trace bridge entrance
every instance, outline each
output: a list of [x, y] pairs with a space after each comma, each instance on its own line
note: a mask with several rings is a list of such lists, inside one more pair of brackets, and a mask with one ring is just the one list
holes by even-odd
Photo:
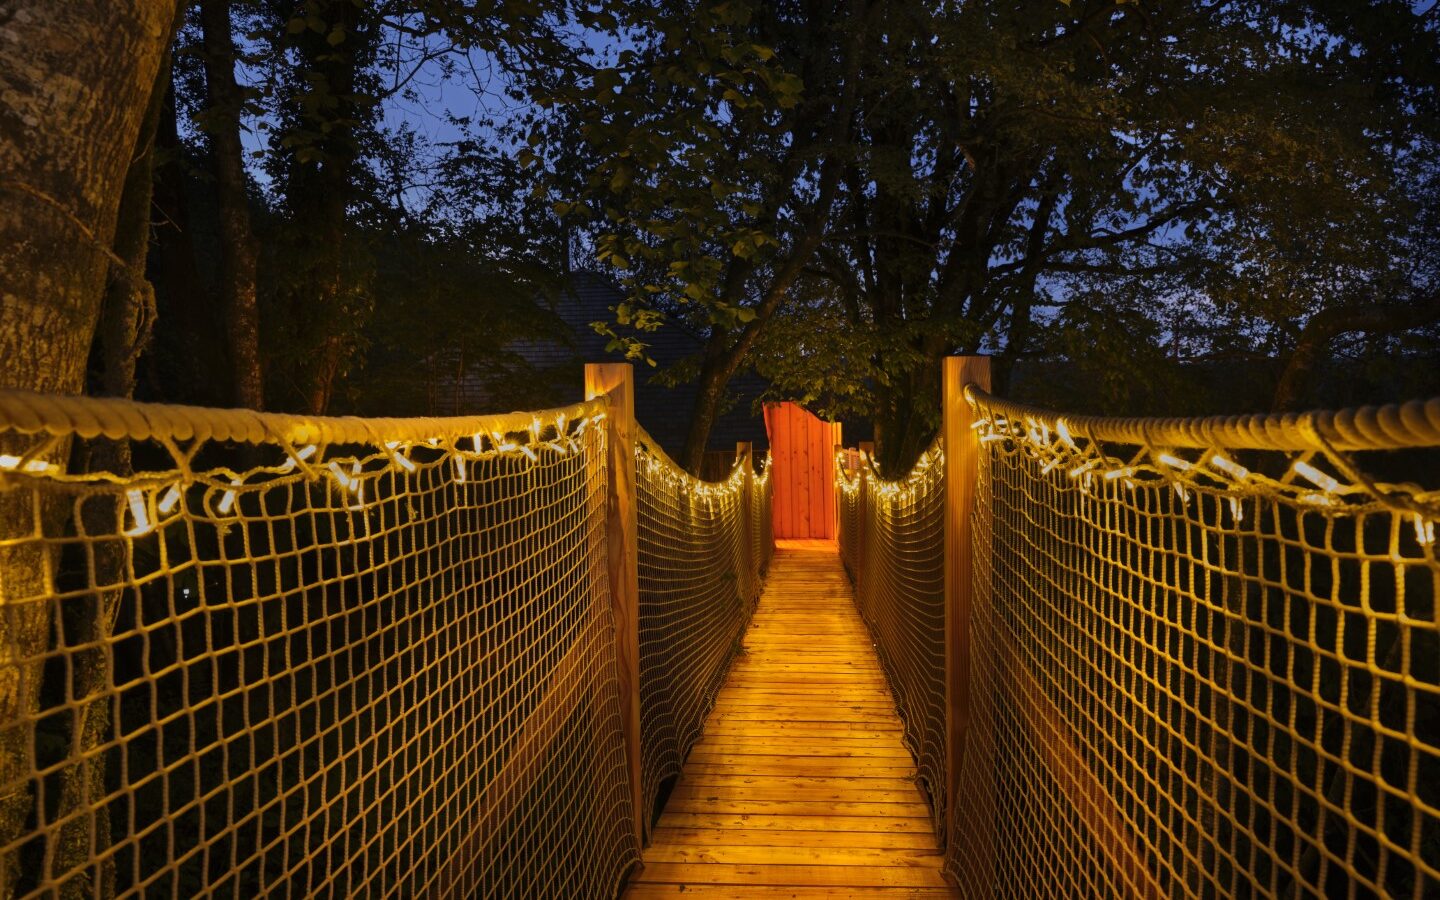
[[775, 476], [773, 501], [774, 531], [776, 539], [815, 540], [833, 540], [836, 536], [833, 456], [835, 446], [842, 442], [841, 424], [823, 421], [796, 403], [785, 402], [765, 405], [765, 418]]

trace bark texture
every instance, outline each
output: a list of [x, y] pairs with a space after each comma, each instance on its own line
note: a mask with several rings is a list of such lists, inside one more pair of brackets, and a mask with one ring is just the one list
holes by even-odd
[[[76, 394], [83, 389], [86, 366], [110, 272], [119, 267], [112, 249], [121, 196], [176, 12], [177, 0], [12, 0], [0, 3], [0, 266], [0, 386]], [[63, 510], [41, 509], [35, 493], [22, 489], [0, 492], [0, 605], [7, 613], [0, 617], [0, 722], [21, 724], [0, 731], [0, 847], [11, 843], [23, 830], [32, 810], [30, 761], [41, 668], [35, 661], [45, 652], [51, 627], [49, 606], [44, 600], [58, 552], [38, 539], [43, 521], [56, 521]], [[18, 853], [0, 855], [0, 897], [13, 894], [19, 873]], [[0, 435], [0, 452], [30, 447], [12, 436]], [[57, 446], [45, 453], [48, 461], [61, 462], [68, 448]]]
[[220, 290], [224, 307], [232, 371], [233, 401], [237, 406], [264, 409], [263, 382], [259, 344], [259, 316], [256, 293], [256, 246], [251, 227], [247, 183], [240, 132], [244, 95], [235, 78], [236, 53], [232, 35], [230, 0], [201, 0], [200, 11], [203, 33], [207, 99], [206, 123], [211, 145], [211, 169], [215, 182], [221, 240]]

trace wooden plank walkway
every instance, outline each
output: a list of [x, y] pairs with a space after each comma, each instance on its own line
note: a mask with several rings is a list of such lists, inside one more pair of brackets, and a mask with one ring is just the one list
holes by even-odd
[[901, 740], [901, 727], [868, 633], [853, 604], [852, 592], [833, 542], [781, 541], [744, 647], [687, 762], [625, 897], [635, 900], [665, 896], [745, 898], [894, 897], [958, 897], [940, 873], [941, 858], [927, 806], [913, 782], [914, 766]]

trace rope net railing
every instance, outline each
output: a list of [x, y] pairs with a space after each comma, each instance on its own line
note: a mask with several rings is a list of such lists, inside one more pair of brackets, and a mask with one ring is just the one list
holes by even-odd
[[617, 687], [614, 623], [606, 577], [606, 407], [599, 401], [536, 414], [454, 419], [378, 420], [316, 419], [0, 392], [0, 894], [19, 897], [88, 896], [602, 897], [612, 895], [638, 854]]
[[856, 583], [856, 603], [870, 630], [903, 726], [904, 741], [916, 759], [918, 782], [927, 795], [940, 825], [944, 825], [946, 695], [945, 690], [943, 513], [945, 498], [941, 450], [937, 439], [903, 480], [888, 481], [878, 476], [869, 457], [861, 453], [857, 465], [865, 468], [866, 490], [862, 492], [860, 471], [851, 472], [848, 458], [837, 458], [836, 470], [840, 484], [838, 519], [841, 556]]
[[773, 515], [771, 478], [773, 461], [768, 452], [763, 462], [753, 468], [750, 534], [751, 538], [751, 568], [755, 575], [751, 596], [758, 600], [763, 576], [768, 571], [774, 552]]
[[853, 583], [857, 580], [859, 569], [860, 515], [861, 511], [860, 490], [860, 453], [853, 449], [842, 449], [837, 452], [834, 465], [837, 488], [837, 544], [843, 566]]
[[948, 831], [947, 868], [968, 895], [1024, 897], [1163, 896], [1436, 896], [1440, 891], [1440, 573], [1435, 542], [1440, 402], [1306, 417], [1151, 421], [1065, 418], [970, 391], [981, 453], [973, 519], [973, 604], [970, 613], [971, 714]]
[[636, 442], [639, 563], [640, 679], [642, 797], [647, 831], [664, 783], [678, 774], [691, 747], [695, 744], [748, 623], [774, 543], [768, 539], [770, 484], [768, 464], [762, 477], [755, 477], [747, 458], [738, 458], [725, 482], [707, 482], [694, 478], [674, 463], [642, 428]]

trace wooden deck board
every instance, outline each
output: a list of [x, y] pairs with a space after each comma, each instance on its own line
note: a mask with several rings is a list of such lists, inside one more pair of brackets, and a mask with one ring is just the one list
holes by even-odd
[[944, 898], [958, 896], [941, 875], [941, 857], [925, 800], [915, 785], [913, 760], [901, 742], [900, 720], [832, 543], [782, 541], [745, 642], [746, 653], [737, 660], [675, 788], [625, 896], [634, 900], [665, 896], [808, 898], [843, 896]]

